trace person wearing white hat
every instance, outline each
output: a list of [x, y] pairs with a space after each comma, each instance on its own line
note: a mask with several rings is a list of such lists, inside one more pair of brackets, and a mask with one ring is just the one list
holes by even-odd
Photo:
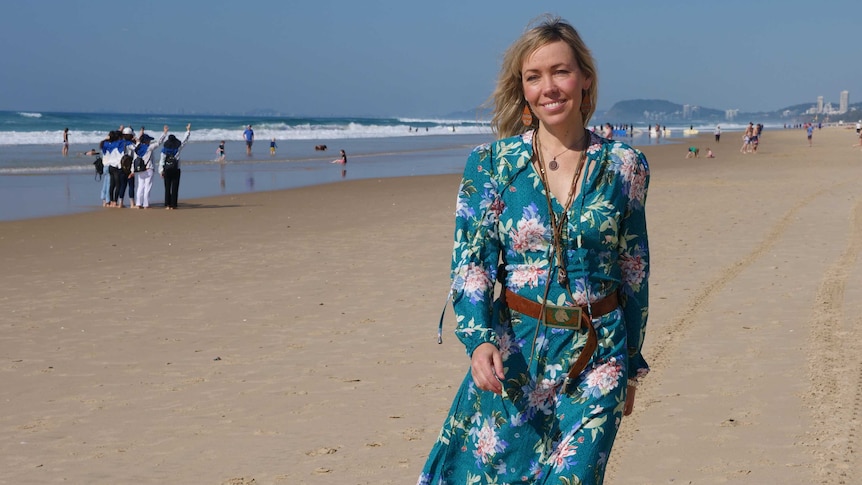
[[133, 166], [136, 190], [135, 200], [139, 209], [145, 209], [149, 208], [149, 195], [153, 184], [154, 164], [152, 158], [154, 152], [164, 141], [168, 133], [168, 127], [166, 124], [163, 129], [163, 133], [157, 142], [153, 143], [154, 138], [142, 131], [139, 137], [139, 141], [134, 151], [135, 159]]
[[121, 163], [118, 183], [117, 202], [119, 207], [124, 207], [124, 203], [127, 190], [131, 208], [136, 208], [135, 195], [135, 178], [132, 169], [132, 164], [134, 159], [135, 139], [134, 133], [131, 127], [128, 126], [122, 129], [122, 136], [120, 142]]

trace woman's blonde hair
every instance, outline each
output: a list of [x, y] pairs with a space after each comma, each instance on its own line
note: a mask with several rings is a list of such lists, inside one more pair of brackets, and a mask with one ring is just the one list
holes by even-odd
[[592, 55], [575, 29], [568, 23], [559, 17], [546, 15], [531, 23], [531, 27], [508, 48], [504, 56], [496, 87], [490, 101], [494, 104], [491, 127], [500, 139], [520, 134], [537, 126], [538, 121], [534, 115], [532, 126], [525, 126], [521, 120], [524, 108], [528, 106], [523, 93], [521, 69], [526, 58], [540, 47], [558, 41], [563, 41], [572, 49], [579, 69], [583, 75], [592, 81], [585, 94], [589, 100], [589, 106], [582, 104], [583, 123], [586, 124], [594, 112], [597, 100], [597, 73]]

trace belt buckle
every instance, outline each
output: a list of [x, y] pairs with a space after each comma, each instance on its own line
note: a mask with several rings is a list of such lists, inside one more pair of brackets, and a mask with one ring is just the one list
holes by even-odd
[[546, 326], [554, 328], [569, 329], [573, 329], [580, 330], [582, 323], [582, 317], [583, 309], [578, 306], [568, 306], [546, 305], [544, 318]]

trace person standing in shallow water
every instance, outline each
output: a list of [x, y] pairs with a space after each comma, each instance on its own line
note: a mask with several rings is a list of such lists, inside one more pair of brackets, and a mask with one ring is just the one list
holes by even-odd
[[247, 156], [252, 156], [252, 147], [254, 140], [254, 132], [251, 125], [247, 125], [247, 128], [243, 131], [243, 136], [246, 143]]
[[[519, 38], [506, 52], [494, 95], [493, 129], [503, 139], [477, 147], [469, 156], [457, 198], [451, 296], [458, 323], [455, 331], [470, 357], [470, 367], [418, 480], [419, 485], [514, 483], [546, 484], [602, 484], [608, 458], [622, 417], [632, 412], [638, 380], [650, 370], [641, 353], [648, 312], [649, 252], [644, 208], [650, 171], [642, 152], [585, 130], [598, 98], [595, 61], [574, 28], [558, 18], [547, 18]], [[495, 280], [504, 284], [500, 296], [495, 299]]]
[[225, 160], [226, 155], [225, 150], [225, 142], [223, 139], [218, 146], [217, 151], [217, 161], [220, 162], [224, 162]]
[[63, 143], [62, 154], [64, 157], [68, 155], [69, 145], [69, 129], [67, 126], [64, 130], [63, 135]]

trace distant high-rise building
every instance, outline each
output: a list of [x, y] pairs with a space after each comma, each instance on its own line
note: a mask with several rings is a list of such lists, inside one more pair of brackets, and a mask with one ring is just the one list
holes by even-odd
[[739, 109], [727, 109], [729, 110], [725, 110], [725, 117], [727, 121], [732, 121], [737, 117]]
[[818, 96], [817, 98], [816, 113], [819, 114], [823, 113], [824, 104], [823, 97], [824, 96]]
[[839, 114], [843, 114], [847, 112], [849, 108], [849, 91], [845, 90], [840, 92], [839, 110]]

